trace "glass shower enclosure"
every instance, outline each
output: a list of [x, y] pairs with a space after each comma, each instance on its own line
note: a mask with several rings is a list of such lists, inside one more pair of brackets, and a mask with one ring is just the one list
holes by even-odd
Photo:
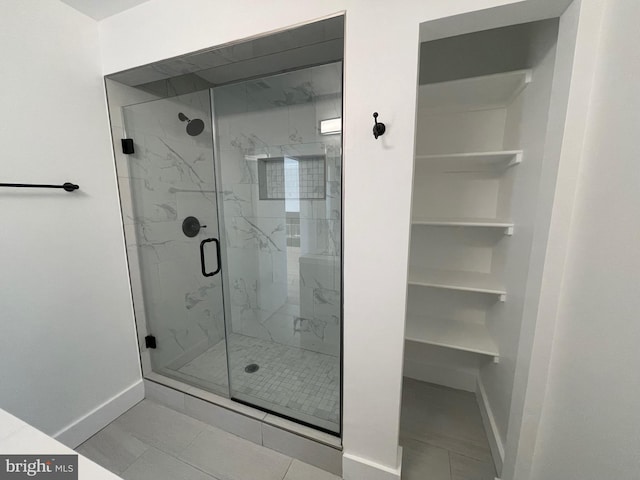
[[340, 432], [341, 364], [341, 177], [342, 62], [334, 62], [129, 105], [122, 108], [124, 136], [133, 141], [133, 153], [126, 156], [126, 175], [118, 174], [130, 195], [130, 217], [124, 222], [130, 264], [136, 264], [142, 297], [135, 298], [138, 323], [145, 321], [147, 336], [144, 351], [148, 352], [153, 372], [332, 433]]

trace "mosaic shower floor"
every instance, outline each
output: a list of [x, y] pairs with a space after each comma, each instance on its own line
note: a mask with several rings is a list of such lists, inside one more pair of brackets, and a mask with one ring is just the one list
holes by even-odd
[[[256, 338], [233, 333], [229, 338], [229, 355], [231, 363], [231, 384], [233, 391], [233, 397], [252, 404], [335, 432], [339, 425], [340, 391], [340, 358], [332, 356]], [[178, 369], [180, 373], [196, 379], [201, 383], [210, 383], [218, 387], [227, 388], [226, 342], [221, 341], [190, 362]], [[260, 368], [252, 373], [245, 371], [245, 367], [256, 363]]]

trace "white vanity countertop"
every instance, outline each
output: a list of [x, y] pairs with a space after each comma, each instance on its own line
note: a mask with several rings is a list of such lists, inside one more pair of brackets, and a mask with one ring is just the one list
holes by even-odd
[[[76, 454], [76, 452], [52, 438], [5, 411], [0, 408], [0, 454]], [[120, 480], [122, 479], [78, 453], [78, 479], [83, 480]]]

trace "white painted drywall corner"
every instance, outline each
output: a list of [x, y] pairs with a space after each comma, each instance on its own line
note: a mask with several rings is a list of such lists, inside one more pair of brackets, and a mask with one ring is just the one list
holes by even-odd
[[570, 248], [568, 240], [578, 175], [584, 151], [586, 121], [596, 64], [593, 52], [597, 49], [601, 19], [601, 2], [575, 0], [561, 17], [557, 49], [556, 66], [549, 119], [545, 162], [542, 175], [556, 178], [555, 183], [545, 182], [554, 191], [540, 196], [539, 216], [552, 218], [547, 228], [537, 228], [531, 255], [530, 290], [535, 291], [535, 284], [539, 285], [539, 293], [527, 295], [525, 302], [507, 436], [505, 440], [505, 460], [501, 478], [508, 480], [515, 478], [529, 478], [548, 375], [549, 362], [566, 256]]
[[[100, 421], [86, 424], [95, 426], [125, 411], [142, 398], [141, 379], [117, 191], [101, 67], [97, 23], [61, 2], [46, 0], [6, 0], [0, 16], [0, 50], [4, 64], [0, 78], [0, 104], [4, 117], [0, 131], [3, 182], [54, 183], [74, 182], [80, 185], [80, 191], [7, 189], [0, 190], [0, 263], [2, 270], [0, 277], [0, 406], [44, 432], [52, 435], [72, 429], [85, 434], [69, 437], [70, 446], [95, 432], [78, 427], [78, 421], [91, 415], [101, 405], [110, 405]], [[108, 402], [124, 394], [125, 401]]]
[[553, 343], [546, 394], [531, 471], [531, 479], [569, 479], [592, 480], [606, 478], [626, 480], [636, 479], [640, 470], [640, 415], [637, 407], [640, 394], [640, 348], [639, 296], [640, 240], [640, 145], [637, 140], [640, 129], [640, 59], [637, 48], [640, 38], [637, 20], [640, 16], [640, 4], [634, 0], [605, 0], [599, 48], [590, 51], [598, 61], [587, 121], [586, 141], [579, 172], [562, 288], [560, 293], [555, 337]]

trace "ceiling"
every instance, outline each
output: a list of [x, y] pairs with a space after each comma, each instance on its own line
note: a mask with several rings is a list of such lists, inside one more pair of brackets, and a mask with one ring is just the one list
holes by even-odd
[[97, 20], [100, 20], [132, 8], [150, 0], [60, 0], [65, 3], [84, 14]]

